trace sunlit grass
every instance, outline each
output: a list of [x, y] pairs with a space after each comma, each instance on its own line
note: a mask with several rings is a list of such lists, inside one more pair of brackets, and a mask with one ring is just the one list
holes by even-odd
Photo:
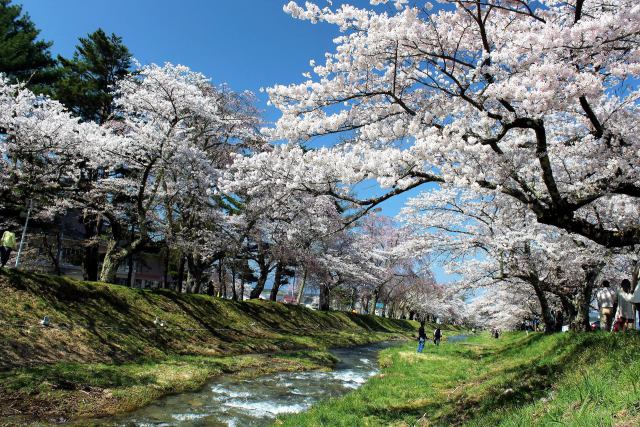
[[[168, 290], [146, 291], [99, 283], [86, 283], [65, 278], [3, 270], [0, 276], [0, 420], [12, 417], [68, 419], [76, 417], [114, 414], [142, 406], [166, 394], [196, 389], [212, 377], [221, 373], [250, 376], [277, 371], [328, 368], [333, 362], [326, 349], [406, 337], [415, 334], [417, 323], [341, 312], [322, 312], [266, 301], [237, 302], [201, 295], [177, 294]], [[46, 314], [55, 327], [43, 328], [38, 323]], [[158, 329], [153, 321], [160, 318], [166, 326]]]
[[561, 334], [550, 336], [535, 334], [513, 333], [496, 340], [487, 335], [473, 338], [466, 342], [445, 344], [438, 348], [429, 345], [423, 354], [417, 354], [412, 344], [386, 350], [380, 355], [381, 373], [359, 389], [344, 397], [321, 402], [306, 413], [283, 417], [276, 423], [291, 426], [410, 426], [419, 425], [440, 426], [459, 425], [482, 426], [535, 426], [560, 425], [583, 426], [640, 426], [640, 359], [636, 354], [640, 340], [637, 334]]

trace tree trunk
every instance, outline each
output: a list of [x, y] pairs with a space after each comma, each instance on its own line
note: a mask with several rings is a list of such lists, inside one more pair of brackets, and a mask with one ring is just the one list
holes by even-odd
[[277, 297], [280, 285], [281, 285], [282, 281], [282, 279], [283, 263], [279, 261], [277, 264], [274, 277], [274, 281], [272, 287], [270, 295], [270, 300], [273, 301], [277, 301]]
[[299, 287], [296, 298], [296, 302], [297, 304], [301, 304], [304, 292], [304, 290], [306, 282], [307, 274], [307, 270], [305, 266], [303, 266], [303, 273], [302, 278], [300, 282]]
[[187, 264], [189, 272], [190, 277], [192, 282], [192, 291], [195, 293], [200, 293], [202, 286], [204, 278], [204, 269], [202, 263], [198, 262], [192, 254], [188, 254], [187, 257]]
[[328, 311], [330, 308], [330, 290], [328, 286], [324, 284], [320, 284], [319, 306], [319, 310], [324, 311]]
[[63, 233], [64, 232], [60, 231], [57, 233], [56, 244], [56, 261], [55, 263], [56, 275], [61, 275], [62, 273], [61, 264], [62, 260], [63, 246]]
[[369, 307], [370, 297], [367, 296], [362, 298], [361, 306], [363, 307], [363, 309], [364, 314], [369, 314]]
[[575, 305], [577, 311], [575, 319], [572, 325], [572, 330], [585, 332], [591, 330], [589, 316], [591, 309], [590, 305], [592, 297], [594, 283], [598, 273], [595, 269], [593, 269], [587, 272], [584, 284], [576, 296]]
[[52, 245], [50, 245], [46, 232], [42, 234], [43, 240], [43, 248], [46, 252], [51, 260], [56, 275], [60, 276], [62, 272], [61, 269], [61, 263], [62, 241], [61, 233], [59, 230], [56, 234], [56, 249], [55, 254], [52, 249]]
[[545, 333], [548, 334], [555, 332], [555, 320], [553, 316], [545, 293], [536, 278], [532, 284], [535, 293], [538, 299], [540, 305], [542, 317], [545, 324]]
[[269, 272], [268, 268], [265, 266], [260, 266], [260, 273], [256, 285], [252, 290], [250, 294], [250, 299], [255, 299], [259, 298], [261, 294], [264, 289], [268, 276]]
[[133, 256], [134, 255], [130, 254], [127, 258], [128, 269], [127, 278], [127, 283], [128, 287], [133, 287], [133, 282], [134, 262]]
[[376, 309], [379, 297], [379, 293], [377, 290], [373, 295], [370, 313], [374, 315], [376, 314]]
[[[633, 267], [631, 279], [631, 292], [633, 293], [637, 287], [640, 274], [640, 262], [637, 260], [633, 260]], [[640, 316], [640, 303], [634, 304], [636, 321]]]
[[245, 281], [244, 277], [241, 277], [240, 292], [239, 300], [242, 301], [244, 300]]
[[[561, 302], [562, 307], [562, 311], [556, 314], [557, 319], [559, 316], [561, 320], [565, 320], [564, 317], [565, 313], [569, 324], [573, 323], [576, 316], [577, 311], [572, 301], [566, 296], [560, 294], [559, 298]], [[561, 332], [562, 326], [556, 318], [556, 332]]]
[[233, 301], [237, 301], [238, 299], [237, 293], [236, 290], [236, 270], [233, 264], [231, 266], [231, 272], [232, 280], [231, 284], [232, 288], [232, 297]]
[[99, 214], [92, 214], [83, 216], [84, 238], [87, 242], [84, 249], [83, 263], [84, 275], [84, 279], [88, 281], [98, 281], [99, 249], [99, 242], [97, 238], [100, 232], [100, 225], [101, 223]]
[[185, 268], [185, 264], [186, 262], [185, 257], [183, 253], [181, 253], [180, 257], [180, 261], [178, 271], [177, 283], [176, 284], [178, 294], [183, 292], [183, 285]]
[[224, 268], [223, 259], [222, 260], [221, 258], [220, 263], [219, 282], [221, 287], [221, 291], [222, 297], [226, 299], [227, 297], [227, 291], [226, 276]]
[[[221, 284], [222, 276], [221, 269], [222, 271], [222, 260], [220, 259], [216, 268], [216, 270], [218, 278], [219, 287], [218, 291], [217, 296], [220, 297], [221, 290], [222, 288]], [[212, 280], [211, 282], [211, 286], [209, 286], [208, 290], [208, 294], [212, 296], [216, 295], [215, 288]]]
[[163, 264], [163, 278], [162, 287], [163, 289], [168, 287], [168, 278], [170, 259], [170, 251], [168, 247], [165, 247], [164, 253]]
[[116, 240], [110, 239], [107, 244], [107, 248], [104, 259], [100, 276], [100, 281], [108, 283], [115, 283], [116, 275], [118, 267], [126, 258], [129, 254], [129, 252], [123, 249], [119, 249]]

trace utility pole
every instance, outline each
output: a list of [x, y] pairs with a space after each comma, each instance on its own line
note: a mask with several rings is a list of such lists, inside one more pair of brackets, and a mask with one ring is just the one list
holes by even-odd
[[23, 247], [29, 220], [32, 209], [32, 199], [30, 199], [29, 202], [27, 214], [25, 222], [22, 233], [18, 251], [16, 257], [15, 268], [18, 268]]

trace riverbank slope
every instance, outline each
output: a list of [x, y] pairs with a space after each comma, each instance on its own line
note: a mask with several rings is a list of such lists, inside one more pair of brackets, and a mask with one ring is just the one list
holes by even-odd
[[[265, 301], [236, 302], [202, 295], [177, 294], [167, 290], [148, 291], [98, 283], [89, 283], [58, 277], [5, 270], [0, 273], [0, 418], [54, 420], [114, 414], [140, 407], [163, 395], [197, 388], [213, 376], [227, 371], [250, 376], [281, 370], [300, 370], [331, 366], [334, 361], [326, 351], [328, 347], [345, 346], [391, 339], [400, 339], [415, 334], [416, 322], [340, 312], [319, 312], [300, 307]], [[39, 325], [44, 316], [48, 316], [50, 327]]]
[[428, 345], [423, 354], [416, 354], [414, 345], [409, 344], [383, 351], [380, 356], [381, 372], [359, 389], [342, 398], [329, 400], [315, 406], [308, 412], [281, 418], [277, 423], [287, 426], [327, 425], [338, 426], [530, 426], [564, 425], [575, 426], [640, 426], [640, 360], [637, 356], [640, 340], [638, 333], [612, 334], [598, 332], [579, 334], [567, 333], [548, 336], [541, 333], [507, 333], [497, 340], [485, 335], [474, 337], [464, 342], [445, 343], [438, 348]]

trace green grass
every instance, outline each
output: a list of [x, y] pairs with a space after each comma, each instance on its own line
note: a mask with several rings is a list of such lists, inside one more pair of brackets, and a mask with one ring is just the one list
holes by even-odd
[[21, 422], [26, 424], [37, 419], [68, 419], [70, 414], [75, 418], [108, 416], [130, 411], [145, 405], [164, 395], [197, 389], [213, 376], [223, 374], [231, 374], [248, 377], [274, 372], [316, 369], [329, 369], [336, 361], [327, 351], [312, 350], [308, 351], [302, 350], [286, 354], [270, 355], [257, 354], [221, 357], [189, 356], [175, 356], [160, 360], [140, 360], [131, 363], [117, 364], [90, 364], [75, 362], [64, 362], [17, 369], [0, 374], [3, 392], [3, 418], [10, 426]]
[[[9, 417], [14, 420], [54, 419], [116, 414], [142, 406], [163, 395], [198, 388], [213, 376], [223, 373], [254, 375], [276, 371], [326, 368], [335, 363], [326, 350], [331, 347], [347, 346], [392, 339], [403, 339], [416, 333], [417, 322], [339, 312], [319, 312], [300, 307], [265, 301], [236, 302], [202, 295], [184, 295], [165, 290], [146, 291], [99, 283], [88, 283], [65, 278], [25, 273], [13, 270], [0, 270], [0, 418], [0, 426]], [[40, 327], [39, 320], [48, 315], [54, 327]], [[154, 323], [156, 316], [166, 324], [158, 329]]]
[[[82, 282], [64, 278], [5, 270], [0, 273], [0, 369], [66, 360], [82, 362], [126, 362], [140, 357], [155, 358], [184, 354], [210, 356], [220, 356], [253, 352], [284, 351], [361, 343], [381, 339], [381, 335], [414, 333], [417, 323], [341, 312], [319, 312], [300, 307], [265, 301], [236, 302], [202, 295], [177, 294], [168, 290], [147, 291], [106, 284]], [[49, 316], [56, 328], [41, 328], [38, 323], [45, 315]], [[157, 317], [165, 322], [165, 328], [156, 328], [154, 321]], [[14, 325], [27, 325], [23, 329]]]
[[553, 335], [510, 333], [497, 340], [486, 336], [475, 337], [464, 343], [443, 344], [439, 349], [429, 345], [423, 354], [416, 354], [413, 343], [386, 350], [380, 355], [381, 373], [354, 392], [343, 397], [322, 402], [305, 413], [284, 417], [276, 423], [288, 426], [439, 426], [459, 425], [480, 426], [640, 426], [640, 360], [637, 356], [640, 340], [638, 334], [561, 334]]

